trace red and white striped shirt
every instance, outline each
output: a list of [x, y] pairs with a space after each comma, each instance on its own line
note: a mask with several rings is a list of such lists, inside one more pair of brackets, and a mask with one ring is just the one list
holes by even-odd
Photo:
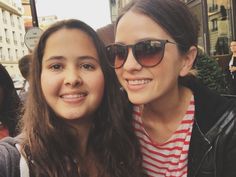
[[134, 107], [134, 122], [135, 132], [139, 139], [141, 145], [141, 149], [143, 157], [143, 166], [146, 171], [150, 177], [187, 177], [187, 171], [188, 153], [193, 124], [194, 120], [194, 115], [195, 109], [194, 98], [192, 98], [189, 105], [185, 115], [182, 120], [180, 125], [172, 136], [166, 142], [161, 144], [157, 144], [153, 142], [144, 128], [142, 121], [140, 109], [138, 106]]

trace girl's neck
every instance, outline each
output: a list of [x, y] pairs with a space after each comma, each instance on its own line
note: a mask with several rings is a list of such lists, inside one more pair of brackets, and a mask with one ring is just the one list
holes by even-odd
[[83, 118], [79, 120], [74, 120], [69, 122], [74, 129], [73, 132], [75, 129], [75, 135], [77, 138], [78, 145], [79, 149], [78, 148], [79, 154], [81, 154], [82, 156], [86, 155], [88, 147], [87, 146], [88, 139], [89, 133], [93, 124], [92, 123], [92, 118], [88, 118], [84, 119]]

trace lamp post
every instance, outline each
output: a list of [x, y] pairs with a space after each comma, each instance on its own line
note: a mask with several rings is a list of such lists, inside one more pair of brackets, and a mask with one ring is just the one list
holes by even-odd
[[33, 27], [38, 27], [39, 26], [38, 21], [37, 13], [36, 9], [35, 0], [30, 0], [30, 4], [32, 17], [32, 21]]

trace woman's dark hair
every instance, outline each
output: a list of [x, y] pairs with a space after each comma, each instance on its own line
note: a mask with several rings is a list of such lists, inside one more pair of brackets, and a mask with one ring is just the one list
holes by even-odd
[[[28, 148], [34, 163], [30, 164], [35, 177], [71, 177], [86, 176], [86, 168], [83, 168], [82, 158], [79, 158], [78, 164], [73, 163], [79, 155], [77, 145], [78, 137], [71, 133], [71, 129], [65, 121], [57, 117], [47, 103], [43, 95], [40, 81], [42, 69], [42, 57], [43, 59], [46, 44], [49, 37], [56, 32], [62, 29], [78, 29], [90, 36], [96, 48], [105, 80], [105, 84], [104, 95], [101, 103], [94, 116], [94, 125], [90, 132], [88, 139], [88, 148], [94, 154], [96, 161], [103, 168], [100, 172], [100, 176], [118, 177], [141, 177], [143, 173], [141, 166], [142, 161], [137, 138], [134, 133], [132, 125], [132, 107], [125, 97], [124, 93], [120, 92], [114, 70], [108, 66], [106, 57], [104, 44], [102, 43], [94, 30], [86, 24], [81, 21], [72, 19], [58, 22], [47, 29], [41, 36], [34, 52], [31, 69], [29, 94], [26, 103], [26, 109], [23, 118], [23, 128], [22, 133], [25, 137], [22, 144], [25, 154]], [[81, 173], [78, 175], [78, 165]]]
[[143, 14], [147, 15], [163, 28], [178, 44], [179, 52], [186, 53], [191, 46], [197, 46], [198, 35], [199, 25], [196, 18], [190, 11], [186, 4], [178, 0], [134, 0], [129, 3], [121, 12], [117, 20], [116, 25], [117, 25], [124, 14], [128, 11], [132, 11]]
[[14, 136], [18, 133], [17, 129], [17, 125], [20, 112], [20, 104], [21, 106], [20, 100], [18, 96], [12, 80], [9, 74], [5, 68], [1, 63], [0, 66], [0, 86], [3, 90], [3, 99], [1, 104], [0, 105], [0, 121], [8, 128], [9, 134], [10, 136]]

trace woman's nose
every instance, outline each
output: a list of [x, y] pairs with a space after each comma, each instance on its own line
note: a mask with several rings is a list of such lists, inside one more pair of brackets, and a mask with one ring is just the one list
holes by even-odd
[[133, 52], [131, 48], [129, 48], [127, 58], [123, 66], [123, 69], [129, 71], [136, 70], [140, 70], [142, 67], [137, 61], [134, 56]]

